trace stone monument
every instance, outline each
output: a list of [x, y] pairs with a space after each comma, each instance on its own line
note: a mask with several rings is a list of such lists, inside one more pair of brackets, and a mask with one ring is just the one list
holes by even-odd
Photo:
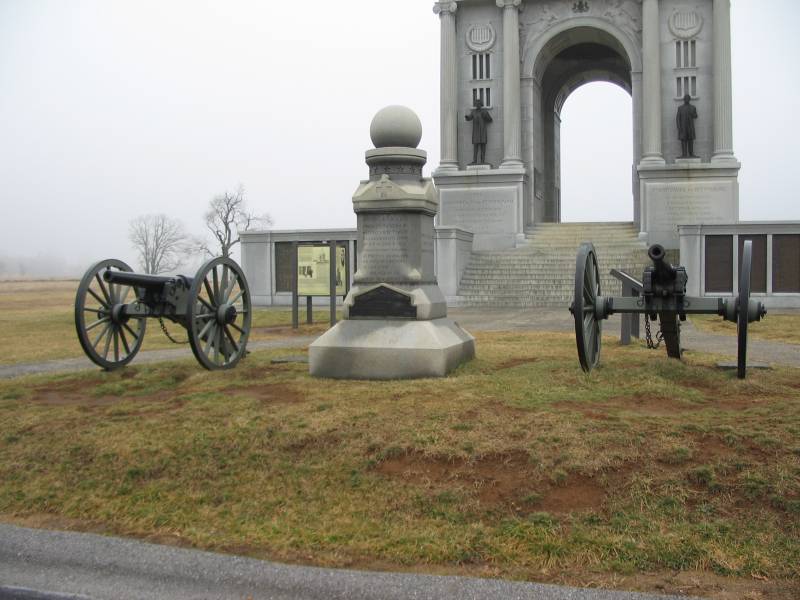
[[361, 182], [352, 199], [357, 219], [357, 268], [353, 285], [344, 302], [344, 319], [309, 346], [310, 375], [330, 378], [391, 379], [442, 376], [474, 356], [474, 338], [448, 317], [446, 302], [434, 275], [433, 221], [438, 209], [438, 193], [431, 180], [422, 177], [422, 168], [427, 159], [426, 152], [417, 148], [422, 132], [420, 121], [414, 112], [403, 106], [389, 106], [378, 112], [372, 122], [369, 133], [376, 148], [365, 152], [370, 178]]
[[[570, 95], [584, 84], [599, 80], [613, 83], [631, 95], [633, 139], [631, 186], [618, 192], [632, 197], [631, 216], [642, 240], [678, 249], [677, 225], [736, 223], [739, 215], [738, 174], [741, 165], [734, 154], [732, 136], [730, 0], [590, 0], [584, 3], [564, 0], [438, 0], [433, 8], [441, 23], [440, 77], [441, 161], [432, 175], [440, 195], [439, 226], [458, 227], [474, 233], [474, 251], [509, 249], [523, 244], [538, 224], [561, 222], [561, 111]], [[493, 121], [484, 148], [489, 165], [475, 164], [475, 140], [465, 119], [478, 99]], [[693, 125], [691, 148], [675, 125], [676, 111], [687, 94], [700, 115]]]

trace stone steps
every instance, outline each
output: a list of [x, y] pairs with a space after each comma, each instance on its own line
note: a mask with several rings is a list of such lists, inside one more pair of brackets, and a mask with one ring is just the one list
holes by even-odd
[[538, 225], [526, 235], [527, 243], [515, 249], [500, 251], [473, 253], [461, 280], [458, 295], [447, 300], [452, 306], [543, 307], [569, 306], [573, 295], [576, 257], [579, 246], [584, 241], [592, 241], [596, 249], [601, 275], [601, 288], [604, 294], [621, 295], [621, 284], [609, 274], [610, 269], [615, 268], [627, 271], [638, 278], [648, 261], [646, 247], [638, 238], [638, 233], [632, 223], [569, 223]]

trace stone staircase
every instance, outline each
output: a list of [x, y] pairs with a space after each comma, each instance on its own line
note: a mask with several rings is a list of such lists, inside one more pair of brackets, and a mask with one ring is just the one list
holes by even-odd
[[621, 284], [608, 273], [613, 268], [622, 269], [640, 279], [644, 266], [651, 264], [647, 256], [645, 244], [639, 240], [633, 222], [613, 223], [551, 223], [538, 225], [527, 236], [527, 243], [512, 250], [473, 253], [460, 282], [458, 297], [448, 299], [450, 304], [457, 306], [491, 306], [495, 307], [568, 306], [573, 296], [577, 249], [583, 241], [593, 241], [597, 254], [601, 276], [601, 289], [604, 295], [621, 295]]

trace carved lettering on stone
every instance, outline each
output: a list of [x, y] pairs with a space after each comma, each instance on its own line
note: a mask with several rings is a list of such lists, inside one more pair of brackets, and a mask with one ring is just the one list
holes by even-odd
[[409, 253], [410, 241], [408, 223], [404, 214], [373, 214], [362, 217], [369, 223], [363, 229], [363, 237], [360, 241], [362, 245], [359, 254], [359, 276], [373, 281], [399, 281], [408, 277], [411, 270]]
[[442, 225], [456, 226], [476, 234], [501, 234], [513, 230], [515, 225], [516, 209], [514, 194], [493, 192], [484, 188], [481, 192], [475, 191], [462, 195], [458, 200], [449, 198], [446, 193], [440, 195], [440, 217]]
[[711, 182], [687, 182], [685, 183], [648, 183], [646, 193], [648, 198], [647, 207], [649, 228], [653, 230], [666, 231], [675, 231], [678, 225], [728, 223], [733, 219], [731, 203], [731, 183]]

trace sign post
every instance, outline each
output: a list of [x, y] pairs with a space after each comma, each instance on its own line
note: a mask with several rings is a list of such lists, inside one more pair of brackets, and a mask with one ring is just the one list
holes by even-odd
[[298, 289], [299, 285], [298, 278], [298, 242], [292, 242], [292, 325], [293, 329], [297, 329], [299, 326], [299, 298]]
[[334, 326], [336, 322], [336, 300], [337, 278], [337, 271], [338, 259], [337, 244], [335, 240], [331, 240], [329, 243], [329, 254], [330, 258], [329, 265], [329, 293], [330, 315], [330, 327]]

